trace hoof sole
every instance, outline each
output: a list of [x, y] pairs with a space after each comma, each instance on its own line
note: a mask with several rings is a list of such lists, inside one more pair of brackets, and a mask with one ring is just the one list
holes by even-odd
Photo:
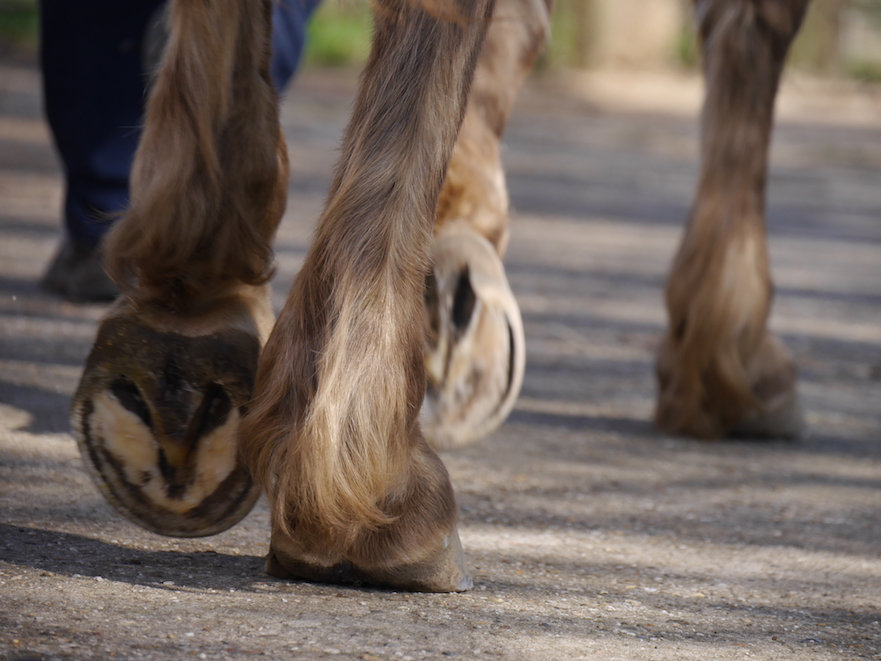
[[238, 458], [238, 426], [252, 392], [262, 336], [249, 314], [226, 309], [220, 322], [189, 324], [187, 319], [168, 319], [119, 302], [102, 323], [72, 404], [71, 421], [80, 450], [93, 479], [112, 506], [142, 528], [167, 536], [188, 537], [212, 535], [231, 527], [251, 510], [260, 492]]
[[433, 272], [428, 281], [426, 291], [426, 362], [428, 386], [421, 414], [422, 429], [428, 442], [437, 449], [448, 449], [480, 440], [500, 426], [508, 416], [518, 397], [525, 367], [525, 341], [520, 311], [506, 278], [504, 268], [493, 246], [485, 239], [461, 223], [451, 223], [436, 236], [433, 258]]

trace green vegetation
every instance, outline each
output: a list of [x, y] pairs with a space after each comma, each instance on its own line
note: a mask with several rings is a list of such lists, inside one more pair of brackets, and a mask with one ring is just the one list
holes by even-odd
[[873, 61], [865, 61], [861, 62], [852, 62], [848, 63], [846, 72], [849, 77], [858, 81], [872, 83], [881, 83], [881, 62]]
[[[798, 68], [817, 73], [846, 75], [857, 80], [876, 83], [881, 81], [881, 62], [874, 60], [843, 62], [839, 59], [837, 26], [845, 6], [856, 7], [871, 21], [881, 28], [881, 0], [815, 0], [804, 26], [790, 53], [790, 62]], [[305, 57], [306, 64], [321, 66], [361, 66], [369, 56], [372, 21], [370, 0], [325, 0], [309, 23]], [[552, 39], [539, 64], [542, 68], [563, 66], [576, 67], [589, 65], [590, 44], [596, 38], [591, 32], [591, 3], [587, 0], [557, 0], [552, 26]], [[0, 0], [0, 53], [34, 53], [37, 47], [39, 22], [37, 0]], [[690, 22], [684, 26], [672, 47], [675, 61], [687, 68], [696, 68], [699, 64], [699, 54], [693, 26]]]
[[587, 54], [586, 46], [589, 41], [590, 35], [582, 34], [578, 27], [588, 22], [584, 20], [584, 12], [589, 10], [589, 6], [583, 4], [584, 0], [559, 0], [555, 6], [551, 24], [551, 38], [546, 50], [538, 66], [544, 68], [558, 66], [578, 67], [586, 65]]
[[371, 4], [365, 0], [325, 0], [309, 23], [305, 59], [308, 64], [328, 66], [350, 66], [363, 64], [369, 55], [372, 24]]
[[690, 21], [680, 31], [675, 46], [675, 53], [674, 62], [686, 69], [696, 69], [700, 63], [700, 53], [695, 30]]
[[[306, 58], [307, 63], [329, 66], [356, 66], [362, 64], [369, 55], [371, 27], [372, 22], [370, 4], [367, 0], [326, 0], [316, 13], [309, 25]], [[0, 0], [0, 52], [20, 51], [33, 52], [38, 44], [39, 18], [37, 0]]]
[[0, 47], [4, 50], [17, 50], [32, 51], [36, 49], [39, 26], [37, 4], [36, 0], [0, 0]]
[[[868, 20], [874, 22], [881, 30], [881, 0], [814, 0], [798, 35], [789, 52], [788, 65], [813, 74], [837, 76], [843, 75], [857, 80], [869, 82], [881, 82], [881, 62], [874, 60], [862, 60], [854, 62], [843, 62], [840, 54], [841, 24], [847, 8], [855, 8]], [[689, 22], [683, 29], [675, 45], [676, 61], [685, 68], [695, 68], [699, 65], [700, 55], [693, 26]]]

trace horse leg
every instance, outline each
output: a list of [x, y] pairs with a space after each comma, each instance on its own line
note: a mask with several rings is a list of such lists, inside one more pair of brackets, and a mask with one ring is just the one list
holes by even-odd
[[508, 415], [519, 393], [525, 365], [524, 338], [519, 308], [510, 290], [502, 262], [509, 235], [509, 202], [499, 145], [519, 88], [542, 51], [548, 35], [550, 0], [498, 0], [478, 63], [464, 120], [452, 155], [437, 210], [431, 272], [426, 283], [426, 359], [428, 386], [422, 414], [424, 432], [434, 447], [447, 448], [478, 440], [498, 427]]
[[272, 510], [272, 535], [266, 570], [272, 575], [325, 582], [360, 582], [421, 591], [459, 591], [470, 586], [457, 533], [455, 497], [445, 467], [423, 438], [417, 419], [425, 391], [423, 292], [438, 196], [462, 119], [477, 57], [492, 14], [493, 0], [458, 0], [455, 20], [443, 21], [403, 0], [378, 0], [372, 53], [364, 73], [325, 210], [310, 250], [260, 359], [253, 405], [242, 424], [243, 452], [254, 476], [266, 490]]
[[797, 436], [803, 425], [795, 388], [795, 369], [789, 353], [766, 329], [773, 291], [766, 245], [764, 216], [767, 163], [775, 97], [786, 54], [806, 11], [808, 0], [695, 0], [707, 89], [702, 120], [700, 177], [690, 218], [667, 283], [666, 298], [670, 323], [660, 351], [657, 369], [659, 385], [656, 424], [663, 431], [711, 439], [738, 432], [756, 435]]
[[135, 159], [131, 180], [131, 207], [106, 240], [107, 269], [124, 293], [102, 321], [72, 406], [72, 424], [87, 465], [110, 502], [139, 525], [162, 534], [188, 536], [214, 534], [234, 524], [248, 512], [260, 493], [237, 458], [239, 420], [251, 397], [258, 355], [273, 322], [267, 282], [272, 272], [271, 242], [284, 209], [287, 184], [287, 160], [278, 120], [276, 95], [269, 74], [272, 0], [213, 0], [199, 3], [177, 0], [171, 5], [169, 43], [146, 109], [145, 128]]

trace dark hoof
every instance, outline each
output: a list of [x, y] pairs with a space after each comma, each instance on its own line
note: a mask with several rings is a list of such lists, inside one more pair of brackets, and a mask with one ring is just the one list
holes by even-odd
[[762, 411], [748, 416], [735, 427], [730, 436], [734, 438], [774, 438], [795, 440], [803, 437], [806, 431], [806, 426], [803, 409], [797, 397], [794, 393], [791, 398], [783, 398], [779, 401], [773, 403]]
[[759, 410], [747, 414], [730, 433], [731, 437], [797, 439], [803, 436], [806, 430], [805, 416], [797, 392], [797, 374], [794, 362], [790, 353], [777, 338], [769, 333], [765, 335], [759, 355], [754, 361], [751, 377], [753, 392], [760, 405]]
[[238, 428], [253, 388], [258, 355], [264, 338], [268, 300], [264, 292], [259, 296], [232, 295], [216, 303], [209, 312], [181, 318], [159, 309], [138, 309], [125, 300], [115, 305], [101, 325], [72, 406], [72, 424], [82, 454], [95, 482], [113, 506], [139, 526], [163, 535], [189, 537], [216, 534], [234, 525], [250, 511], [260, 493], [238, 458]]
[[319, 583], [361, 586], [371, 586], [417, 592], [459, 592], [471, 589], [473, 582], [467, 571], [465, 557], [457, 531], [454, 527], [452, 532], [445, 537], [440, 547], [435, 549], [424, 558], [415, 562], [387, 567], [360, 567], [349, 561], [339, 561], [329, 565], [316, 563], [314, 558], [308, 557], [294, 540], [274, 537], [266, 562], [265, 570], [270, 575], [283, 579], [296, 579]]
[[508, 284], [501, 261], [491, 243], [461, 223], [453, 223], [444, 227], [435, 240], [432, 271], [426, 285], [426, 362], [428, 385], [421, 416], [422, 429], [428, 442], [438, 449], [446, 449], [471, 443], [488, 435], [504, 422], [514, 405], [519, 394], [525, 366], [525, 341], [520, 311]]

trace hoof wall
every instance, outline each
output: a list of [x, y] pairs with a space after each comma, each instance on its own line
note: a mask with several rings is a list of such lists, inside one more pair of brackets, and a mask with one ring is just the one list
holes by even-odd
[[318, 583], [368, 586], [417, 592], [447, 593], [467, 591], [474, 585], [467, 571], [464, 554], [456, 529], [445, 538], [441, 547], [430, 554], [428, 558], [388, 567], [360, 567], [351, 561], [341, 560], [330, 565], [321, 565], [306, 559], [296, 543], [289, 540], [274, 539], [266, 561], [266, 573], [278, 578], [303, 580]]
[[736, 438], [774, 438], [796, 440], [804, 436], [807, 428], [803, 409], [796, 393], [787, 393], [787, 397], [782, 397], [777, 401], [770, 402], [763, 411], [750, 415], [738, 424], [729, 435]]
[[503, 266], [495, 250], [487, 240], [462, 224], [453, 223], [442, 230], [435, 240], [432, 274], [428, 278], [426, 290], [426, 360], [428, 386], [421, 414], [422, 429], [428, 442], [437, 449], [447, 449], [472, 443], [488, 435], [504, 422], [514, 405], [519, 394], [525, 367], [525, 341], [520, 311], [508, 284]]

